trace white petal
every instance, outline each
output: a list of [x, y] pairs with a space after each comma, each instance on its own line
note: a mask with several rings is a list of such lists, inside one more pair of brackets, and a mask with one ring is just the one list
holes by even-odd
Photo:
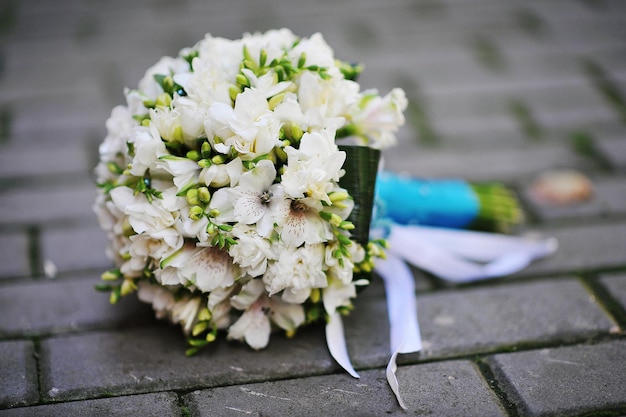
[[285, 330], [288, 331], [294, 330], [304, 323], [305, 317], [304, 310], [301, 304], [295, 304], [283, 302], [282, 300], [275, 298], [270, 298], [271, 307], [270, 318], [276, 325]]
[[198, 289], [204, 292], [208, 292], [218, 287], [226, 287], [234, 283], [235, 276], [233, 264], [232, 260], [227, 253], [216, 248], [211, 247], [199, 249], [182, 268], [182, 272], [190, 281], [194, 282]]
[[254, 279], [249, 282], [243, 286], [240, 293], [235, 296], [231, 297], [231, 305], [235, 308], [242, 310], [246, 309], [254, 303], [265, 290], [263, 282], [259, 279]]
[[247, 224], [254, 224], [264, 215], [267, 209], [267, 205], [261, 201], [261, 194], [256, 190], [249, 187], [240, 186], [231, 190], [231, 195], [233, 195], [234, 217], [240, 222]]
[[259, 306], [246, 311], [242, 315], [229, 329], [228, 334], [229, 339], [241, 340], [244, 339], [249, 346], [256, 350], [266, 347], [268, 343], [271, 330], [270, 322], [268, 318], [261, 309]]

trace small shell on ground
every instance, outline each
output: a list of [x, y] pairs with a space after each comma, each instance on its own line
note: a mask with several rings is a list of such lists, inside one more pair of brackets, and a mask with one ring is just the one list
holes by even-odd
[[530, 196], [538, 203], [552, 205], [567, 205], [579, 203], [589, 200], [593, 194], [593, 186], [591, 180], [583, 174], [574, 170], [551, 170], [540, 175], [530, 186]]

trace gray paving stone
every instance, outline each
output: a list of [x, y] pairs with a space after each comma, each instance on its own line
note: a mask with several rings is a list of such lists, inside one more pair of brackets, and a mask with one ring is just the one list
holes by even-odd
[[177, 396], [173, 393], [158, 393], [123, 397], [107, 398], [74, 402], [26, 407], [4, 410], [0, 410], [0, 416], [13, 417], [52, 417], [85, 416], [101, 417], [116, 416], [161, 416], [166, 417], [183, 416], [182, 410], [177, 405]]
[[[97, 129], [81, 126], [65, 126], [57, 128], [53, 128], [46, 126], [29, 125], [28, 129], [24, 129], [20, 131], [13, 131], [7, 139], [6, 148], [12, 150], [23, 148], [48, 149], [57, 146], [60, 148], [73, 147], [78, 149], [93, 148], [95, 142], [96, 146], [104, 139], [106, 134], [104, 121], [101, 126]], [[78, 162], [78, 163], [85, 164], [88, 170], [92, 170], [92, 166], [87, 165], [87, 161]], [[86, 155], [92, 160], [98, 156], [95, 151], [93, 155]], [[57, 163], [63, 160], [55, 159]], [[56, 169], [62, 169], [57, 166]]]
[[609, 410], [626, 407], [626, 393], [624, 389], [626, 370], [626, 341], [621, 340], [595, 345], [584, 345], [496, 355], [488, 360], [510, 400], [516, 402], [525, 416], [572, 416], [604, 410]]
[[547, 221], [557, 219], [588, 217], [605, 217], [619, 215], [626, 213], [626, 178], [618, 177], [602, 177], [598, 178], [590, 178], [593, 184], [593, 194], [590, 200], [568, 205], [557, 205], [539, 202], [532, 197], [531, 190], [532, 183], [526, 186], [523, 192], [524, 199], [532, 208], [533, 212], [537, 214], [542, 221]]
[[[388, 164], [393, 163], [393, 170], [397, 172], [405, 172], [418, 177], [431, 178], [461, 178], [471, 181], [492, 181], [497, 180], [507, 182], [520, 181], [534, 177], [536, 173], [553, 168], [565, 167], [582, 169], [593, 168], [594, 164], [587, 159], [578, 155], [570, 148], [561, 144], [547, 144], [510, 147], [504, 149], [500, 148], [478, 149], [467, 149], [462, 156], [456, 151], [449, 149], [418, 149], [412, 142], [404, 142], [384, 152]], [[517, 128], [505, 130], [510, 133]]]
[[[459, 352], [466, 351], [469, 346], [503, 345], [508, 343], [513, 346], [525, 342], [540, 342], [548, 340], [562, 340], [608, 332], [612, 323], [576, 280], [559, 280], [498, 286], [486, 289], [474, 289], [462, 292], [432, 294], [424, 301], [428, 303], [420, 317], [424, 324], [424, 331], [423, 335], [426, 348], [424, 354], [434, 353], [439, 349], [448, 350], [460, 347]], [[566, 316], [562, 311], [569, 311]]]
[[626, 134], [624, 137], [618, 138], [600, 138], [594, 142], [594, 144], [603, 157], [608, 161], [612, 168], [620, 172], [626, 172]]
[[100, 269], [104, 270], [112, 267], [112, 263], [106, 256], [107, 239], [105, 233], [96, 225], [88, 225], [69, 228], [43, 230], [41, 234], [42, 255], [44, 260], [49, 260], [56, 266], [59, 272], [75, 270], [94, 269]]
[[[556, 80], [534, 77], [534, 85], [510, 82], [502, 83], [507, 89], [493, 89], [495, 83], [490, 83], [491, 89], [482, 89], [478, 91], [467, 92], [456, 90], [446, 94], [427, 93], [428, 107], [434, 120], [442, 123], [456, 119], [475, 119], [479, 120], [499, 115], [511, 117], [510, 104], [513, 99], [522, 101], [528, 106], [537, 120], [542, 126], [553, 124], [557, 118], [564, 118], [571, 114], [570, 128], [572, 124], [584, 125], [588, 119], [596, 119], [601, 117], [607, 120], [616, 120], [617, 116], [595, 89], [582, 79], [577, 83], [564, 84], [562, 80]], [[559, 73], [554, 73], [553, 78], [557, 77]]]
[[[401, 361], [409, 361], [418, 358], [431, 358], [488, 351], [533, 343], [582, 338], [608, 333], [613, 324], [577, 281], [568, 279], [531, 283], [515, 283], [491, 287], [419, 295], [417, 299], [419, 319], [423, 342], [422, 353], [406, 355]], [[386, 362], [385, 352], [389, 350], [384, 301], [368, 306], [366, 313], [357, 312], [346, 319], [348, 342], [355, 361], [367, 358], [368, 364]], [[368, 315], [366, 327], [361, 322], [361, 314]], [[354, 330], [349, 329], [354, 324]]]
[[0, 278], [20, 276], [27, 276], [30, 272], [28, 253], [29, 244], [27, 235], [24, 233], [7, 233], [5, 234], [0, 234], [0, 259]]
[[606, 287], [607, 287], [612, 296], [619, 302], [622, 308], [626, 310], [626, 274], [605, 274], [601, 275], [600, 282]]
[[86, 146], [76, 146], [72, 144], [67, 144], [52, 146], [42, 146], [34, 147], [16, 143], [11, 148], [7, 147], [0, 148], [0, 179], [22, 177], [42, 176], [60, 174], [74, 173], [78, 175], [83, 175], [94, 167], [87, 165], [90, 161], [86, 153]]
[[37, 401], [38, 397], [37, 376], [33, 345], [30, 341], [8, 341], [4, 342], [0, 342], [0, 407], [9, 407], [28, 404]]
[[84, 398], [114, 392], [118, 395], [149, 392], [156, 390], [183, 389], [228, 385], [319, 374], [338, 370], [327, 351], [323, 337], [323, 328], [318, 327], [301, 330], [296, 337], [288, 340], [279, 334], [275, 335], [266, 349], [256, 352], [237, 342], [226, 342], [223, 336], [206, 350], [191, 358], [184, 356], [185, 342], [180, 328], [164, 325], [121, 330], [84, 333], [51, 338], [42, 342], [41, 387], [45, 396], [56, 401]]
[[61, 184], [48, 187], [22, 187], [18, 189], [13, 189], [0, 194], [0, 222], [7, 224], [23, 224], [27, 225], [34, 224], [44, 225], [54, 221], [76, 221], [80, 219], [94, 221], [95, 217], [91, 208], [95, 200], [96, 192], [95, 184], [87, 177], [73, 184]]
[[[12, 109], [12, 116], [11, 127], [16, 131], [29, 130], [33, 124], [58, 129], [68, 126], [98, 126], [102, 125], [110, 113], [110, 110], [103, 100], [104, 94], [95, 94], [85, 95], [64, 93], [53, 96], [46, 95], [35, 99], [27, 99], [5, 103]], [[1, 99], [0, 103], [5, 104]]]
[[552, 256], [537, 261], [519, 274], [524, 275], [581, 271], [593, 269], [623, 267], [626, 263], [626, 254], [623, 250], [626, 244], [626, 223], [620, 222], [616, 223], [596, 224], [589, 225], [581, 223], [563, 228], [547, 228], [540, 230], [542, 235], [555, 237], [559, 243], [558, 250]]
[[0, 303], [2, 310], [0, 317], [0, 336], [9, 336], [54, 333], [118, 326], [124, 326], [152, 321], [153, 313], [149, 306], [138, 301], [135, 295], [124, 297], [115, 305], [110, 305], [108, 294], [96, 291], [94, 287], [100, 280], [94, 276], [94, 279], [60, 279], [56, 281], [35, 282], [6, 285], [0, 289]]
[[380, 416], [384, 415], [399, 416], [410, 414], [448, 416], [506, 416], [497, 400], [471, 362], [461, 361], [451, 361], [415, 366], [399, 367], [398, 374], [402, 394], [408, 410], [404, 411], [397, 404], [388, 386], [382, 369], [362, 372], [360, 379], [354, 379], [347, 375], [332, 375], [211, 389], [191, 393], [185, 399], [193, 416], [231, 416], [250, 415], [254, 416], [277, 415], [318, 416], [322, 415], [347, 416]]

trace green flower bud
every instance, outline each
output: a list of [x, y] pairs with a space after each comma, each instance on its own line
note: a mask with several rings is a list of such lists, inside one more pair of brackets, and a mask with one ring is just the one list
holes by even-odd
[[195, 337], [207, 330], [209, 326], [209, 323], [205, 321], [201, 321], [201, 322], [196, 323], [193, 327], [191, 334]]
[[303, 51], [300, 55], [298, 62], [298, 68], [303, 68], [305, 64], [306, 60], [306, 53], [304, 52]]
[[122, 284], [121, 286], [120, 293], [121, 296], [125, 296], [131, 293], [137, 289], [137, 287], [132, 279], [125, 279]]
[[113, 162], [107, 162], [106, 165], [109, 171], [114, 174], [121, 175], [123, 172], [123, 170], [117, 163]]
[[194, 206], [198, 206], [200, 203], [198, 189], [193, 189], [187, 190], [186, 196], [186, 200], [189, 205]]
[[210, 202], [211, 196], [210, 192], [207, 187], [199, 187], [201, 188], [197, 189], [198, 193], [198, 197], [201, 202], [205, 204], [207, 204]]
[[291, 138], [295, 140], [296, 141], [300, 141], [303, 135], [303, 132], [299, 125], [298, 125], [294, 123], [289, 124], [290, 128]]
[[136, 234], [134, 230], [128, 221], [128, 219], [125, 219], [122, 225], [122, 230], [123, 234], [125, 237], [129, 237], [134, 235]]
[[250, 83], [247, 77], [244, 75], [240, 73], [238, 75], [237, 73], [236, 80], [237, 84], [242, 86], [245, 87], [249, 87], [250, 85]]
[[116, 304], [119, 300], [121, 296], [120, 289], [120, 287], [117, 287], [113, 289], [110, 295], [110, 300], [109, 298], [110, 304]]
[[317, 288], [313, 288], [311, 291], [310, 296], [310, 300], [314, 303], [315, 303], [319, 302], [321, 297], [321, 293], [319, 289]]
[[228, 90], [230, 99], [234, 102], [235, 102], [237, 97], [242, 91], [239, 86], [235, 85], [231, 85]]
[[352, 222], [346, 221], [342, 221], [340, 225], [339, 226], [340, 229], [345, 230], [352, 230], [356, 227], [355, 226]]
[[340, 192], [333, 192], [328, 195], [332, 203], [335, 203], [346, 200], [348, 197], [349, 199], [349, 195], [347, 192], [343, 191], [338, 191]]
[[283, 92], [276, 95], [270, 98], [268, 102], [268, 107], [269, 105], [270, 110], [274, 110], [276, 106], [280, 104], [284, 99], [286, 95], [287, 94]]
[[204, 141], [201, 146], [201, 157], [204, 158], [209, 158], [212, 152], [212, 149], [210, 144], [208, 141]]
[[176, 126], [173, 133], [173, 137], [174, 141], [182, 143], [183, 141], [183, 133], [182, 126]]
[[267, 56], [267, 52], [265, 49], [261, 49], [260, 53], [259, 62], [259, 66], [263, 67], [266, 63], [268, 55]]
[[202, 159], [198, 161], [198, 166], [202, 168], [207, 168], [211, 166], [212, 164], [211, 160], [209, 159]]
[[172, 99], [170, 95], [166, 93], [162, 93], [157, 97], [156, 102], [156, 106], [159, 107], [168, 107], [171, 105]]
[[200, 154], [198, 151], [194, 150], [191, 150], [186, 153], [186, 157], [191, 160], [196, 161], [198, 161], [200, 158]]
[[329, 222], [330, 224], [336, 227], [338, 227], [341, 225], [342, 221], [341, 217], [338, 215], [334, 213], [332, 213]]
[[352, 244], [352, 241], [346, 236], [340, 233], [336, 235], [338, 240], [342, 245], [349, 246]]
[[221, 155], [215, 155], [212, 159], [211, 157], [211, 162], [213, 162], [215, 164], [222, 164], [226, 161], [226, 157], [225, 156], [220, 154]]
[[195, 220], [199, 220], [204, 214], [204, 210], [199, 206], [191, 206], [189, 210], [189, 215], [190, 219]]
[[114, 281], [120, 278], [121, 277], [121, 273], [118, 269], [114, 269], [105, 272], [101, 275], [101, 279], [105, 281]]
[[198, 320], [201, 321], [209, 321], [212, 317], [212, 315], [209, 309], [205, 307], [206, 308], [202, 308], [198, 314]]

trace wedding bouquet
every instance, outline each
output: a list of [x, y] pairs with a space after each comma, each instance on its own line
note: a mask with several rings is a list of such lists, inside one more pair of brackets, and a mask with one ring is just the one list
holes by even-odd
[[[361, 68], [338, 60], [320, 33], [303, 39], [284, 29], [245, 35], [237, 41], [208, 36], [192, 47], [181, 50], [177, 57], [164, 57], [146, 72], [137, 89], [125, 90], [126, 104], [114, 108], [106, 124], [108, 133], [99, 149], [100, 161], [96, 169], [99, 191], [95, 206], [100, 225], [109, 238], [108, 254], [117, 267], [103, 274], [104, 283], [98, 287], [111, 292], [111, 303], [136, 290], [141, 300], [152, 304], [157, 316], [181, 325], [188, 339], [190, 355], [214, 340], [222, 329], [229, 339], [244, 341], [255, 350], [267, 346], [272, 329], [281, 329], [291, 336], [300, 326], [350, 310], [357, 286], [368, 284], [359, 273], [372, 271], [375, 258], [384, 256], [385, 240], [368, 240], [369, 216], [359, 224], [351, 214], [370, 211], [359, 193], [373, 193], [374, 181], [353, 187], [363, 174], [355, 164], [346, 161], [346, 150], [338, 146], [339, 139], [348, 138], [361, 149], [382, 149], [395, 143], [395, 132], [404, 122], [403, 112], [408, 105], [403, 90], [395, 89], [383, 97], [375, 90], [362, 91], [355, 79]], [[365, 173], [376, 172], [376, 159], [365, 168]]]

